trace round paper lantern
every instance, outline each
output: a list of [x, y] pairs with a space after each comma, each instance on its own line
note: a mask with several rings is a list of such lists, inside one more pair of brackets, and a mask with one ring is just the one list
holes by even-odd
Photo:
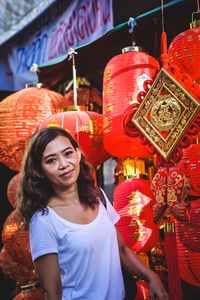
[[67, 111], [50, 116], [43, 120], [39, 126], [38, 129], [47, 127], [56, 126], [63, 128], [70, 132], [70, 133], [77, 141], [81, 149], [89, 160], [89, 162], [95, 165], [102, 163], [110, 157], [110, 156], [104, 148], [103, 143], [102, 129], [103, 117], [102, 115], [91, 111], [77, 110], [75, 111]]
[[13, 176], [9, 182], [7, 188], [7, 196], [10, 203], [13, 207], [15, 207], [16, 197], [17, 188], [19, 183], [20, 178], [20, 174], [16, 174], [18, 175]]
[[200, 46], [200, 41], [199, 37], [200, 33], [200, 27], [196, 27], [185, 31], [176, 36], [172, 41], [169, 47], [168, 52], [169, 58], [169, 62], [178, 66], [182, 72], [189, 74], [193, 80], [198, 82], [200, 79], [200, 71], [199, 67], [200, 63], [200, 54], [199, 50]]
[[151, 299], [149, 297], [149, 290], [148, 283], [143, 281], [138, 281], [137, 284], [137, 292], [136, 297], [132, 300], [147, 300]]
[[180, 278], [189, 284], [195, 286], [200, 286], [200, 253], [198, 252], [191, 251], [182, 244], [180, 240], [180, 232], [176, 225], [176, 236], [178, 264], [180, 276]]
[[5, 275], [14, 280], [20, 284], [26, 284], [27, 282], [37, 280], [37, 275], [35, 269], [30, 269], [23, 265], [17, 262], [14, 258], [10, 256], [7, 250], [6, 250], [4, 246], [1, 250], [0, 255], [0, 266]]
[[183, 155], [182, 159], [179, 163], [179, 165], [183, 170], [187, 176], [190, 180], [190, 188], [188, 192], [189, 195], [196, 196], [200, 196], [200, 144], [191, 144], [188, 148], [184, 149], [183, 150]]
[[[146, 146], [142, 145], [140, 138], [135, 138], [127, 136], [124, 132], [122, 125], [124, 113], [130, 105], [138, 100], [141, 102], [142, 98], [141, 94], [145, 91], [144, 83], [148, 80], [152, 81], [160, 67], [156, 59], [155, 59], [144, 52], [138, 51], [129, 51], [114, 57], [109, 61], [105, 68], [103, 82], [103, 104], [104, 126], [104, 133], [103, 137], [106, 150], [114, 156], [119, 158], [134, 157], [146, 157], [149, 155]], [[137, 48], [134, 46], [133, 50]]]
[[[14, 300], [45, 300], [45, 297], [44, 292], [42, 288], [34, 288], [32, 289], [23, 291], [16, 295], [13, 299]], [[27, 287], [28, 289], [28, 286]]]
[[[99, 112], [100, 108], [102, 105], [102, 99], [101, 94], [98, 90], [91, 86], [82, 86], [84, 87], [79, 87], [77, 90], [77, 104], [80, 105], [84, 105], [90, 109], [88, 110], [97, 111]], [[67, 105], [70, 106], [74, 105], [74, 94], [73, 90], [70, 90], [65, 96]]]
[[190, 223], [191, 224], [186, 224], [182, 222], [176, 222], [177, 230], [179, 232], [179, 236], [181, 243], [183, 243], [185, 247], [191, 251], [200, 252], [200, 199], [191, 201], [190, 202], [191, 207], [189, 211]]
[[[153, 219], [153, 215], [151, 206], [150, 201], [151, 201], [150, 184], [147, 179], [145, 184], [143, 179], [131, 179], [130, 180], [126, 180], [117, 186], [114, 191], [114, 206], [120, 216], [120, 219], [117, 225], [128, 246], [137, 252], [146, 252], [153, 248], [158, 242], [159, 238], [159, 229], [158, 225], [154, 224]], [[146, 190], [145, 186], [149, 186]], [[149, 196], [145, 195], [149, 192]], [[142, 184], [143, 182], [143, 190], [142, 188]], [[140, 190], [142, 191], [138, 190], [138, 185]]]
[[2, 234], [2, 238], [4, 246], [6, 250], [12, 258], [13, 258], [19, 263], [25, 266], [30, 269], [34, 269], [34, 267], [31, 256], [29, 241], [29, 231], [24, 229], [22, 224], [17, 224], [16, 220], [15, 219], [15, 211], [13, 211], [7, 218], [3, 226]]
[[39, 123], [47, 116], [60, 112], [65, 105], [65, 100], [64, 96], [52, 91], [41, 88], [31, 87], [33, 88], [27, 88], [12, 94], [0, 102], [0, 162], [12, 169], [19, 171], [21, 165], [21, 161], [24, 153], [26, 140], [29, 138], [36, 129]]

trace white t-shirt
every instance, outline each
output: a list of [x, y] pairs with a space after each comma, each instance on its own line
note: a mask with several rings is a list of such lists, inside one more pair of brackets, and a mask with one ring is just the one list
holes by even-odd
[[114, 224], [118, 223], [119, 216], [107, 198], [104, 194], [106, 200], [107, 208], [100, 202], [98, 214], [96, 218], [89, 224], [77, 224], [67, 221], [61, 217], [52, 209], [48, 207], [48, 213], [43, 215], [41, 212], [36, 212], [33, 216], [30, 223], [30, 242], [32, 257], [33, 260], [45, 254], [52, 253], [58, 253], [58, 258], [60, 271], [63, 290], [62, 300], [120, 300], [124, 299], [124, 286], [120, 262], [118, 246], [116, 232]]

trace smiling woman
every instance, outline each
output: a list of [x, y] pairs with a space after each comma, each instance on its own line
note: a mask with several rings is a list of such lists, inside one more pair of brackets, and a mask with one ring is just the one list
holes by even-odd
[[46, 294], [46, 300], [73, 300], [77, 299], [124, 300], [124, 285], [121, 265], [132, 274], [139, 276], [149, 282], [151, 296], [160, 299], [168, 299], [168, 295], [162, 285], [158, 276], [143, 264], [130, 248], [126, 246], [115, 225], [120, 218], [103, 191], [106, 206], [102, 203], [99, 189], [95, 186], [92, 172], [76, 142], [67, 131], [57, 127], [49, 127], [36, 132], [30, 141], [24, 159], [17, 207], [19, 220], [24, 222], [25, 226], [30, 226], [30, 242], [32, 258], [36, 268], [40, 282]]

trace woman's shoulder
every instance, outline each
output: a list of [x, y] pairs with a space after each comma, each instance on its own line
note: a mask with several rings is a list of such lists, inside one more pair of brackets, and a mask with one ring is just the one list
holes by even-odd
[[47, 206], [46, 208], [45, 208], [41, 210], [37, 210], [32, 216], [30, 221], [31, 223], [34, 222], [38, 221], [42, 220], [40, 221], [44, 220], [44, 221], [48, 219], [49, 217], [49, 210]]

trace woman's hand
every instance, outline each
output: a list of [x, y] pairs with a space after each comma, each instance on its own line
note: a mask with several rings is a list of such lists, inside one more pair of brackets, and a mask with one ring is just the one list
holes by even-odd
[[150, 277], [148, 283], [149, 281], [149, 296], [150, 300], [157, 300], [155, 299], [162, 300], [169, 300], [169, 296], [162, 283], [158, 275], [152, 271], [152, 273]]

